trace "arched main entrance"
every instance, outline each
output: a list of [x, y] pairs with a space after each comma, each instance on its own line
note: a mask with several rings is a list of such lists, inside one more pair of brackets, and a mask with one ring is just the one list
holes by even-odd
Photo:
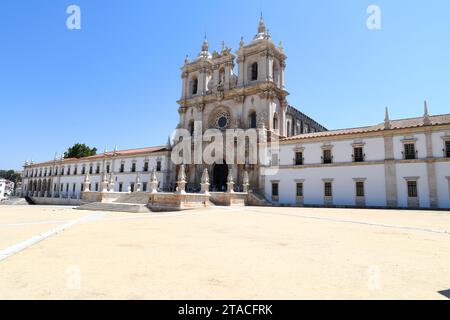
[[226, 191], [227, 186], [228, 166], [225, 162], [223, 164], [219, 164], [215, 163], [213, 166], [213, 173], [212, 190], [215, 191]]

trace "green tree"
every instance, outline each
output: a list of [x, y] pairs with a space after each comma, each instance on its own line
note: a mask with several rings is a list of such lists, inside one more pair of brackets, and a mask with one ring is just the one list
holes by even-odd
[[13, 170], [0, 170], [0, 177], [13, 182], [17, 185], [17, 183], [21, 181], [21, 174]]
[[90, 147], [84, 144], [82, 144], [78, 143], [68, 149], [68, 151], [64, 153], [64, 158], [81, 158], [96, 155], [97, 151], [98, 150], [94, 147], [95, 148], [90, 148]]

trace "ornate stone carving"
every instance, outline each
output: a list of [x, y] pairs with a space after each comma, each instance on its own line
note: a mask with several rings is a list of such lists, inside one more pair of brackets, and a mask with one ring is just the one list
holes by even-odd
[[244, 171], [243, 180], [243, 192], [247, 193], [249, 189], [249, 179], [248, 172], [246, 171]]
[[232, 174], [232, 170], [229, 170], [229, 171], [227, 179], [227, 192], [230, 193], [234, 193], [234, 183]]
[[153, 169], [151, 173], [150, 186], [150, 192], [153, 193], [157, 193], [158, 182], [156, 173], [156, 169]]
[[238, 103], [243, 103], [245, 99], [245, 96], [243, 95], [238, 95], [234, 97], [234, 101]]
[[210, 184], [209, 181], [209, 177], [208, 170], [205, 168], [203, 171], [203, 173], [201, 179], [201, 193], [205, 194], [209, 194], [209, 188]]

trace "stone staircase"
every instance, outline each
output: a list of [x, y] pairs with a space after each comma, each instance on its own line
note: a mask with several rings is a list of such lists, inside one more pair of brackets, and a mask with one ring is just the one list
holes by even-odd
[[267, 200], [264, 196], [254, 191], [252, 191], [248, 193], [247, 201], [247, 205], [252, 206], [272, 206], [272, 203]]
[[132, 193], [127, 193], [120, 196], [120, 197], [113, 201], [113, 203], [130, 204], [147, 204], [149, 201], [149, 194], [144, 192], [134, 192]]
[[33, 204], [26, 200], [28, 199], [22, 198], [13, 197], [6, 200], [0, 201], [0, 205], [26, 205]]

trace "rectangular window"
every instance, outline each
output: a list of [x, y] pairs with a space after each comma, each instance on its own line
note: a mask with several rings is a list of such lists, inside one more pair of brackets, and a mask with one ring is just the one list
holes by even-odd
[[77, 175], [78, 169], [77, 168], [79, 167], [75, 167], [74, 170], [74, 175]]
[[124, 171], [124, 163], [121, 163], [120, 168], [120, 172], [123, 173]]
[[295, 155], [295, 165], [303, 165], [303, 152], [296, 152]]
[[147, 162], [145, 162], [144, 165], [143, 170], [144, 172], [148, 172], [149, 167], [149, 163]]
[[279, 194], [278, 185], [279, 187], [278, 183], [272, 183], [272, 196], [277, 197]]
[[157, 161], [156, 171], [160, 172], [161, 170], [161, 161]]
[[409, 198], [417, 198], [418, 193], [417, 192], [417, 181], [407, 181], [408, 195]]
[[272, 154], [272, 159], [271, 163], [272, 161], [271, 165], [274, 166], [278, 166], [278, 154], [274, 153], [276, 154]]
[[66, 191], [68, 194], [69, 189], [69, 185], [67, 182], [66, 187]]
[[332, 156], [331, 151], [330, 149], [327, 149], [323, 150], [323, 163], [325, 164], [332, 163]]
[[110, 167], [109, 163], [106, 167], [106, 171], [109, 175], [110, 171]]
[[96, 170], [96, 174], [99, 174], [100, 172], [100, 165], [97, 165]]
[[133, 192], [134, 192], [135, 186], [134, 182], [133, 184], [132, 182], [130, 185], [130, 191]]
[[147, 182], [143, 182], [142, 185], [142, 191], [145, 192], [147, 191]]
[[72, 192], [75, 193], [76, 189], [76, 184], [74, 183], [73, 185]]
[[416, 159], [416, 157], [415, 144], [413, 143], [406, 143], [408, 144], [404, 144], [404, 159], [408, 160], [409, 159]]
[[447, 158], [450, 158], [450, 139], [449, 141], [445, 141], [445, 153]]
[[97, 191], [98, 193], [99, 189], [99, 183], [95, 183], [95, 191]]
[[299, 197], [303, 197], [303, 183], [297, 183], [296, 186], [296, 196]]
[[69, 166], [67, 169], [67, 175], [70, 175], [71, 173], [71, 169]]
[[61, 170], [61, 174], [63, 177], [64, 173], [64, 168], [62, 166]]
[[325, 182], [324, 185], [324, 189], [325, 197], [332, 197], [332, 183], [330, 182]]
[[365, 196], [364, 187], [364, 182], [361, 181], [357, 181], [356, 184], [356, 196], [359, 197], [363, 197]]
[[354, 162], [363, 162], [364, 160], [363, 148], [361, 147], [355, 147], [354, 150]]
[[93, 166], [91, 165], [89, 169], [89, 174], [91, 174], [92, 176], [93, 172]]
[[85, 175], [86, 171], [86, 169], [84, 165], [82, 168], [82, 174]]
[[136, 172], [136, 163], [132, 163], [131, 172]]
[[119, 192], [122, 192], [123, 190], [123, 183], [119, 183]]

